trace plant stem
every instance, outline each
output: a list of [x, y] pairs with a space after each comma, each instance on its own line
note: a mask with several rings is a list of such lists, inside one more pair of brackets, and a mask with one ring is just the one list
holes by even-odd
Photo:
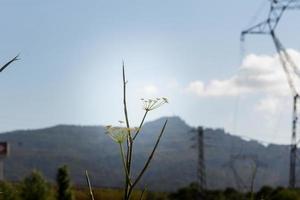
[[[127, 149], [126, 156], [126, 166], [128, 174], [128, 176], [130, 176], [131, 170], [132, 150], [133, 141], [132, 139], [130, 131], [130, 127], [128, 114], [127, 110], [126, 93], [126, 85], [127, 83], [125, 74], [125, 70], [124, 61], [123, 62], [122, 70], [123, 74], [123, 102], [125, 119], [127, 128], [128, 128]], [[125, 186], [124, 199], [126, 200], [128, 195], [129, 185], [129, 181], [127, 178], [125, 182]]]
[[0, 72], [1, 72], [5, 69], [12, 63], [20, 59], [18, 58], [19, 56], [19, 54], [16, 56], [8, 62], [2, 66], [1, 65]]
[[90, 181], [87, 169], [85, 172], [86, 179], [88, 184], [90, 197], [91, 200], [94, 200], [94, 197], [91, 184]]
[[144, 188], [141, 194], [140, 199], [141, 200], [143, 199], [144, 194], [146, 190], [146, 188]]
[[[125, 74], [125, 70], [124, 61], [123, 62], [122, 70], [123, 74], [123, 102], [125, 119], [128, 130], [127, 144], [126, 159], [125, 158], [124, 152], [122, 144], [120, 144], [120, 148], [122, 157], [122, 162], [124, 167], [126, 178], [125, 182], [124, 195], [124, 200], [129, 200], [132, 192], [134, 188], [140, 180], [143, 175], [148, 167], [153, 157], [161, 138], [163, 134], [168, 121], [169, 120], [166, 120], [161, 131], [153, 149], [146, 162], [143, 168], [133, 183], [131, 183], [131, 177], [130, 179], [131, 169], [132, 157], [133, 147], [133, 143], [140, 131], [142, 127], [149, 110], [146, 110], [142, 120], [138, 129], [133, 137], [132, 137], [130, 129], [129, 119], [128, 115], [126, 97], [126, 85], [127, 83]], [[142, 198], [143, 196], [143, 192], [141, 197]]]
[[161, 138], [163, 134], [168, 121], [169, 120], [166, 120], [161, 131], [153, 149], [146, 162], [143, 168], [136, 179], [133, 183], [131, 187], [129, 189], [128, 196], [128, 200], [130, 196], [133, 189], [140, 180], [148, 167], [152, 159], [157, 148]]
[[128, 170], [126, 164], [124, 153], [123, 147], [121, 143], [119, 143], [121, 155], [123, 166], [125, 173], [126, 180], [129, 184], [130, 185], [131, 185], [131, 181], [130, 177], [128, 173]]
[[145, 119], [149, 111], [147, 109], [144, 114], [143, 118], [140, 124], [138, 129], [133, 138], [134, 141], [135, 139], [139, 133], [143, 125]]

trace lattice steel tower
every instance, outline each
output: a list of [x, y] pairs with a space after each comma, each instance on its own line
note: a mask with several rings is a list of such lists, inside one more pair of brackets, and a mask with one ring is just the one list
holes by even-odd
[[282, 44], [278, 38], [276, 34], [276, 29], [281, 19], [286, 11], [291, 10], [300, 9], [300, 0], [270, 0], [270, 8], [267, 19], [241, 32], [241, 40], [243, 41], [246, 35], [251, 34], [269, 35], [272, 38], [282, 66], [287, 78], [288, 84], [292, 92], [293, 98], [293, 108], [292, 131], [292, 136], [290, 148], [290, 156], [289, 179], [289, 188], [296, 188], [296, 172], [297, 134], [297, 125], [298, 115], [297, 104], [299, 100], [299, 92], [295, 85], [295, 80], [300, 80], [300, 73], [299, 69], [294, 62], [291, 57]]
[[206, 187], [206, 173], [205, 166], [204, 147], [204, 131], [202, 127], [198, 127], [197, 129], [198, 139], [198, 160], [197, 173], [197, 177], [198, 185], [199, 189], [198, 200], [203, 200], [204, 198], [204, 194]]

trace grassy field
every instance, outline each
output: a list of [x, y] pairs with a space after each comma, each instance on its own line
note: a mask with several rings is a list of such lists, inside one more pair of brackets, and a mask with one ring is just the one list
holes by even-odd
[[[121, 200], [122, 198], [123, 193], [121, 189], [111, 189], [95, 188], [97, 189], [93, 189], [95, 200]], [[143, 198], [145, 200], [160, 200], [167, 199], [167, 193], [157, 192], [145, 192]], [[75, 194], [76, 200], [90, 200], [88, 188], [75, 188], [74, 192]], [[140, 200], [140, 198], [142, 191], [136, 191], [133, 193], [132, 200]]]

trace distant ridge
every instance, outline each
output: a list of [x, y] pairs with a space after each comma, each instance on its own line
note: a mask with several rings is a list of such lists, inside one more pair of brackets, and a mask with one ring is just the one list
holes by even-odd
[[[41, 170], [49, 180], [54, 180], [57, 168], [63, 164], [69, 165], [73, 182], [78, 185], [85, 185], [84, 170], [89, 170], [94, 185], [104, 187], [122, 187], [122, 174], [119, 154], [117, 145], [105, 134], [104, 126], [57, 125], [43, 129], [14, 131], [0, 134], [0, 141], [9, 141], [11, 148], [11, 154], [5, 161], [5, 177], [9, 180], [20, 180], [33, 169]], [[146, 123], [140, 136], [137, 140], [135, 156], [135, 170], [140, 169], [149, 152], [164, 121], [168, 118], [168, 124], [154, 161], [150, 166], [150, 169], [143, 179], [141, 187], [146, 184], [149, 189], [156, 190], [174, 190], [187, 185], [196, 180], [196, 166], [197, 160], [196, 135], [190, 131], [192, 127], [179, 117], [165, 117]], [[227, 133], [222, 129], [207, 129], [205, 131], [205, 151], [208, 187], [216, 189], [228, 187], [239, 187], [240, 183], [236, 182], [230, 164], [230, 156], [236, 154], [250, 154], [257, 155], [258, 161], [258, 170], [255, 184], [256, 188], [266, 185], [275, 186], [279, 185], [286, 186], [287, 182], [289, 146], [283, 145], [272, 145], [265, 146], [256, 141], [246, 141], [237, 136], [233, 136]], [[235, 161], [234, 166], [247, 185], [251, 172], [247, 167], [247, 162]]]

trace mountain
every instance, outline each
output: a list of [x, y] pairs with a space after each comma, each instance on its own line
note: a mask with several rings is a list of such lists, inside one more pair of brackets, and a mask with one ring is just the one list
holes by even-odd
[[[69, 166], [73, 182], [78, 185], [85, 185], [84, 170], [88, 170], [91, 177], [92, 185], [102, 187], [122, 187], [123, 176], [119, 153], [119, 148], [105, 133], [105, 128], [101, 126], [84, 126], [60, 125], [53, 127], [36, 130], [28, 130], [16, 131], [0, 134], [0, 141], [7, 141], [10, 145], [10, 154], [4, 161], [4, 170], [6, 179], [14, 181], [20, 180], [34, 169], [42, 171], [47, 178], [53, 181], [58, 167], [64, 164]], [[235, 187], [239, 188], [248, 187], [251, 182], [251, 177], [256, 170], [254, 185], [256, 189], [263, 185], [286, 186], [288, 178], [289, 146], [283, 145], [271, 145], [265, 146], [255, 141], [246, 141], [237, 136], [233, 136], [220, 129], [204, 129], [206, 172], [207, 186], [212, 189], [219, 189], [227, 187]], [[188, 126], [180, 117], [170, 117], [163, 137], [148, 171], [142, 181], [141, 185], [153, 190], [174, 190], [187, 185], [192, 182], [196, 181], [197, 161], [197, 136], [195, 132], [191, 132], [192, 127]], [[134, 171], [141, 169], [166, 118], [162, 118], [146, 123], [136, 141], [136, 146], [134, 152]]]

